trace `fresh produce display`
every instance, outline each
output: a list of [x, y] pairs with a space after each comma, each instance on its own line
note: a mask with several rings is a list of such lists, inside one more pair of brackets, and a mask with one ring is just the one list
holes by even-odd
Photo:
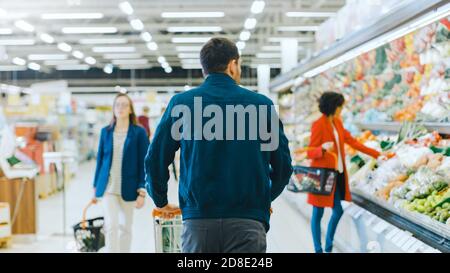
[[[382, 46], [326, 71], [312, 78], [307, 78], [298, 86], [286, 93], [280, 94], [280, 116], [290, 135], [293, 164], [309, 166], [309, 160], [306, 155], [306, 148], [309, 144], [309, 136], [312, 122], [321, 116], [316, 101], [324, 91], [342, 92], [346, 101], [342, 114], [344, 127], [361, 142], [367, 146], [382, 152], [388, 157], [374, 159], [346, 145], [346, 164], [351, 191], [362, 195], [387, 207], [401, 216], [409, 217], [426, 228], [438, 226], [440, 230], [450, 233], [450, 135], [444, 135], [442, 131], [428, 131], [429, 127], [444, 127], [450, 124], [450, 16]], [[397, 135], [383, 130], [383, 125], [376, 131], [362, 131], [359, 123], [372, 123], [372, 129], [379, 123], [393, 126], [393, 121], [400, 126]], [[436, 123], [442, 125], [432, 126], [423, 123]]]
[[[448, 205], [445, 204], [450, 201], [450, 157], [446, 155], [449, 145], [448, 139], [443, 139], [437, 132], [427, 133], [418, 126], [406, 123], [401, 129], [399, 135], [388, 140], [384, 137], [375, 138], [380, 144], [379, 148], [395, 152], [395, 156], [387, 160], [371, 160], [364, 164], [364, 160], [358, 160], [358, 154], [350, 158], [348, 163], [354, 174], [350, 178], [352, 187], [374, 196], [396, 208], [423, 214], [442, 223], [446, 223], [449, 217]], [[359, 139], [366, 139], [369, 134], [365, 131]]]
[[297, 92], [308, 93], [321, 93], [325, 91], [332, 90], [343, 93], [347, 97], [346, 112], [346, 119], [361, 121], [368, 123], [372, 122], [393, 121], [399, 122], [408, 121], [450, 122], [450, 22], [450, 16], [416, 31], [342, 64], [306, 81], [297, 88]]

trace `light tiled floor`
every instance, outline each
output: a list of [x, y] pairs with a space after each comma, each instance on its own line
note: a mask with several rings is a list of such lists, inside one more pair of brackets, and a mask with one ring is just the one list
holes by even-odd
[[[75, 243], [73, 239], [73, 233], [71, 226], [80, 221], [83, 207], [87, 204], [92, 195], [92, 179], [95, 167], [95, 162], [81, 164], [76, 176], [67, 186], [66, 193], [66, 235], [63, 234], [63, 194], [59, 193], [38, 202], [38, 235], [30, 241], [19, 237], [14, 237], [12, 249], [0, 249], [0, 252], [77, 252]], [[310, 234], [309, 223], [280, 196], [273, 204], [274, 212], [271, 219], [271, 227], [267, 239], [267, 252], [286, 252], [312, 252], [312, 242]], [[145, 206], [139, 210], [135, 210], [133, 233], [132, 252], [154, 252], [154, 234], [151, 213], [153, 206], [152, 200], [147, 198]], [[169, 201], [177, 204], [177, 183], [171, 180], [169, 184]], [[88, 218], [102, 215], [101, 206], [94, 206], [88, 212]]]

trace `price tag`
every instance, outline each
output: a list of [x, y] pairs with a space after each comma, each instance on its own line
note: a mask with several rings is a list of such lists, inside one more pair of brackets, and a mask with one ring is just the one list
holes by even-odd
[[421, 248], [423, 245], [424, 244], [420, 241], [416, 240], [416, 243], [411, 246], [408, 251], [408, 253], [416, 253], [420, 247]]
[[395, 233], [395, 237], [394, 235], [391, 240], [393, 244], [394, 243], [397, 247], [398, 245], [398, 243], [401, 238], [403, 234], [403, 231], [399, 230], [399, 233], [398, 231], [396, 235]]
[[367, 220], [365, 224], [366, 224], [367, 227], [369, 227], [374, 221], [377, 217], [378, 216], [372, 215], [371, 215], [368, 220]]
[[409, 252], [409, 249], [418, 241], [414, 238], [409, 238], [406, 243], [402, 246], [402, 250], [405, 252]]
[[380, 234], [390, 226], [391, 225], [387, 222], [383, 220], [381, 220], [373, 229], [375, 233]]
[[396, 228], [392, 229], [386, 236], [386, 239], [389, 240], [390, 240], [400, 231]]
[[397, 242], [396, 245], [401, 248], [411, 237], [411, 235], [406, 232], [402, 232], [402, 233]]

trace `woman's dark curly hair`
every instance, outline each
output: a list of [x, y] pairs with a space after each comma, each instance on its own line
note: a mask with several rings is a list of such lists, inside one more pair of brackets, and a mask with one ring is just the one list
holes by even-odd
[[318, 101], [319, 103], [319, 108], [320, 112], [327, 116], [330, 116], [335, 114], [337, 108], [343, 105], [345, 101], [344, 96], [341, 94], [334, 92], [326, 92], [321, 95], [321, 96]]

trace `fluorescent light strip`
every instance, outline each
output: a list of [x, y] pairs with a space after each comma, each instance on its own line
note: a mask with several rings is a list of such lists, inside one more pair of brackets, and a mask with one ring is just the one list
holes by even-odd
[[181, 62], [183, 64], [194, 64], [201, 65], [200, 60], [198, 59], [182, 59]]
[[274, 63], [266, 64], [268, 63], [261, 64], [253, 63], [249, 66], [252, 68], [256, 68], [260, 65], [269, 65], [271, 69], [272, 68], [281, 68], [281, 64], [279, 63]]
[[132, 19], [130, 22], [130, 24], [134, 30], [140, 31], [144, 29], [144, 25], [142, 21], [139, 19]]
[[28, 67], [29, 69], [37, 71], [40, 70], [41, 66], [39, 64], [32, 62], [28, 64]]
[[49, 66], [66, 65], [72, 65], [79, 64], [79, 60], [75, 60], [72, 59], [68, 60], [54, 60], [44, 61], [44, 65]]
[[244, 41], [240, 41], [236, 43], [236, 45], [239, 50], [243, 50], [246, 46], [246, 43]]
[[104, 66], [103, 71], [108, 74], [111, 74], [112, 73], [114, 68], [113, 65], [109, 64], [108, 64]]
[[92, 50], [93, 52], [98, 53], [116, 52], [134, 52], [136, 51], [135, 47], [127, 46], [125, 47], [93, 47]]
[[173, 37], [172, 39], [172, 43], [205, 43], [211, 39], [211, 37]]
[[56, 70], [89, 70], [90, 68], [90, 66], [86, 64], [81, 64], [77, 65], [60, 65], [56, 66]]
[[25, 66], [9, 65], [0, 65], [0, 71], [23, 71], [27, 70], [27, 67]]
[[69, 44], [65, 43], [59, 43], [57, 46], [59, 50], [60, 48], [60, 50], [65, 52], [69, 52], [73, 49], [72, 48]]
[[54, 43], [55, 41], [55, 39], [50, 35], [46, 33], [42, 33], [41, 35], [40, 33], [40, 39], [45, 42], [49, 44]]
[[140, 34], [141, 39], [145, 41], [146, 42], [150, 42], [152, 39], [152, 37], [150, 33], [148, 32], [144, 32]]
[[19, 20], [15, 22], [15, 26], [20, 29], [27, 32], [33, 32], [35, 30], [34, 26], [27, 22], [23, 20]]
[[129, 41], [127, 39], [123, 38], [89, 38], [85, 39], [80, 39], [79, 42], [81, 44], [125, 44]]
[[168, 72], [168, 74], [172, 72], [173, 71], [172, 67], [168, 67], [164, 69], [167, 74]]
[[84, 60], [87, 64], [94, 65], [96, 63], [96, 59], [92, 57], [88, 56], [90, 57], [86, 57]]
[[156, 51], [158, 49], [158, 45], [154, 42], [150, 42], [146, 44], [147, 48], [152, 51]]
[[0, 28], [0, 35], [9, 35], [13, 33], [12, 29], [8, 28]]
[[67, 54], [30, 54], [29, 56], [28, 54], [28, 59], [31, 60], [63, 60], [67, 59]]
[[250, 39], [251, 35], [252, 34], [248, 31], [242, 31], [240, 34], [240, 40], [242, 41], [246, 41]]
[[32, 39], [10, 39], [6, 40], [6, 39], [1, 40], [0, 38], [0, 45], [34, 45], [35, 43], [36, 42]]
[[200, 52], [202, 47], [200, 46], [177, 46], [176, 49], [178, 51], [195, 52]]
[[105, 16], [101, 13], [47, 13], [41, 15], [41, 19], [48, 20], [57, 20], [64, 19], [62, 20], [69, 19], [100, 19], [104, 17]]
[[266, 51], [277, 51], [281, 52], [281, 46], [263, 46], [262, 45], [261, 50]]
[[183, 59], [188, 59], [199, 58], [199, 54], [197, 53], [179, 53], [178, 56], [178, 58]]
[[162, 18], [217, 18], [224, 17], [226, 13], [222, 12], [163, 12], [161, 15]]
[[302, 31], [306, 32], [307, 31], [311, 31], [313, 32], [318, 31], [319, 27], [320, 26], [279, 26], [281, 27], [277, 27], [277, 31], [282, 32], [298, 32]]
[[246, 19], [246, 20], [244, 24], [244, 28], [248, 30], [254, 29], [256, 27], [257, 21], [255, 18], [250, 18]]
[[256, 58], [263, 58], [261, 59], [268, 58], [281, 58], [281, 54], [279, 53], [257, 53], [256, 56]]
[[127, 70], [140, 69], [147, 69], [152, 67], [152, 65], [150, 64], [147, 64], [143, 65], [120, 65], [119, 68], [123, 70]]
[[223, 30], [222, 27], [216, 26], [187, 26], [183, 27], [168, 27], [167, 30], [169, 32], [175, 33], [182, 32], [220, 32]]
[[22, 66], [26, 65], [26, 60], [23, 59], [18, 57], [16, 57], [12, 59], [12, 63], [19, 66]]
[[190, 64], [189, 64], [182, 65], [182, 68], [185, 69], [202, 69], [201, 65], [197, 65], [193, 64], [195, 65]]
[[120, 59], [116, 60], [112, 60], [112, 63], [115, 65], [122, 65], [137, 64], [141, 65], [143, 64], [147, 64], [148, 62], [148, 60], [146, 59]]
[[133, 13], [134, 11], [130, 3], [126, 1], [125, 2], [121, 2], [119, 5], [119, 7], [122, 11], [123, 12], [128, 15], [134, 14]]
[[72, 52], [72, 54], [75, 58], [80, 59], [84, 58], [84, 54], [80, 51], [76, 50]]
[[265, 1], [254, 1], [251, 7], [251, 13], [256, 14], [262, 13], [264, 9], [265, 5]]
[[63, 27], [62, 30], [63, 33], [68, 34], [81, 34], [100, 33], [117, 33], [117, 31], [118, 31], [116, 27]]
[[268, 42], [272, 42], [277, 43], [281, 42], [282, 40], [289, 39], [298, 39], [296, 40], [300, 43], [310, 43], [315, 42], [315, 38], [313, 37], [269, 37], [268, 40]]
[[288, 17], [296, 17], [313, 18], [319, 18], [330, 17], [336, 14], [335, 12], [287, 12], [286, 15]]
[[130, 54], [125, 53], [123, 54], [104, 54], [103, 57], [105, 59], [129, 59], [138, 58], [142, 58], [142, 54], [136, 53], [128, 53]]
[[168, 62], [167, 61], [165, 57], [161, 56], [160, 57], [159, 56], [157, 60], [160, 64], [164, 63]]

